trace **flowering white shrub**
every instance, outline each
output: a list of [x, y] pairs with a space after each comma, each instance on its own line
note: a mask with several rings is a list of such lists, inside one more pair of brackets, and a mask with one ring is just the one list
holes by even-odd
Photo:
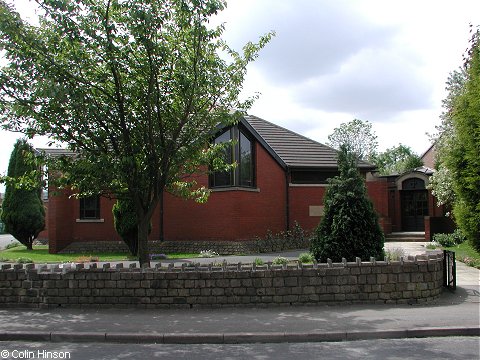
[[211, 258], [219, 256], [220, 255], [216, 252], [212, 250], [203, 250], [201, 251], [200, 252], [199, 257], [206, 258]]

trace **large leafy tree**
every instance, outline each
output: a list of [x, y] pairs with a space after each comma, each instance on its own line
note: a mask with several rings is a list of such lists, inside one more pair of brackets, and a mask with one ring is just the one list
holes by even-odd
[[324, 215], [317, 229], [311, 245], [311, 250], [317, 260], [325, 261], [328, 257], [334, 261], [341, 261], [342, 257], [350, 261], [354, 261], [356, 257], [367, 260], [371, 257], [383, 258], [384, 235], [379, 225], [377, 215], [367, 195], [365, 183], [356, 166], [356, 154], [350, 152], [346, 146], [341, 146], [338, 157], [338, 163], [340, 175], [329, 180], [329, 184], [324, 199]]
[[327, 144], [338, 150], [342, 145], [347, 147], [351, 152], [355, 153], [358, 158], [364, 160], [371, 160], [375, 154], [378, 146], [377, 137], [370, 122], [357, 119], [353, 119], [351, 122], [343, 123], [338, 127], [334, 129], [333, 133], [328, 136], [328, 142]]
[[451, 98], [451, 107], [449, 115], [453, 132], [453, 139], [448, 142], [449, 146], [443, 153], [443, 164], [452, 175], [453, 190], [455, 194], [453, 207], [454, 217], [457, 224], [476, 249], [480, 251], [480, 126], [480, 35], [478, 29], [472, 32], [471, 46], [466, 56], [464, 67], [465, 81]]
[[464, 67], [454, 71], [450, 75], [446, 84], [447, 96], [442, 103], [444, 110], [441, 115], [441, 124], [436, 127], [437, 132], [431, 137], [435, 147], [435, 167], [436, 171], [431, 177], [429, 186], [432, 190], [432, 193], [436, 198], [438, 205], [445, 205], [452, 208], [456, 198], [453, 183], [452, 171], [446, 165], [445, 161], [450, 151], [457, 141], [456, 131], [453, 122], [453, 115], [455, 112], [455, 103], [458, 97], [463, 91], [467, 76]]
[[423, 163], [419, 156], [413, 152], [411, 148], [402, 144], [396, 146], [388, 149], [374, 156], [371, 160], [377, 167], [378, 172], [382, 175], [401, 174], [414, 169], [423, 165]]
[[57, 159], [53, 165], [62, 173], [56, 186], [67, 186], [80, 195], [99, 194], [128, 198], [133, 202], [138, 226], [138, 254], [141, 265], [148, 262], [148, 229], [151, 217], [158, 203], [163, 220], [163, 195], [165, 190], [202, 200], [209, 194], [185, 176], [212, 162], [215, 169], [228, 166], [217, 159], [222, 146], [209, 145], [209, 139], [217, 126], [233, 124], [238, 120], [239, 112], [231, 109], [246, 110], [254, 99], [239, 100], [247, 65], [257, 57], [258, 52], [269, 40], [272, 34], [261, 37], [258, 43], [246, 43], [241, 54], [235, 51], [221, 40], [223, 26], [212, 27], [209, 19], [227, 6], [224, 0], [35, 0], [44, 13], [38, 26], [27, 24], [4, 0], [0, 0], [0, 45], [4, 50], [9, 64], [0, 70], [0, 116], [3, 127], [33, 136], [40, 133], [66, 145], [76, 155]]
[[32, 147], [26, 140], [18, 140], [15, 144], [10, 159], [7, 174], [5, 196], [2, 206], [1, 219], [5, 226], [5, 231], [11, 234], [21, 243], [26, 246], [28, 250], [32, 250], [33, 242], [45, 226], [45, 210], [41, 198], [42, 188], [40, 179], [32, 183], [32, 179], [39, 175], [38, 168], [39, 165]]

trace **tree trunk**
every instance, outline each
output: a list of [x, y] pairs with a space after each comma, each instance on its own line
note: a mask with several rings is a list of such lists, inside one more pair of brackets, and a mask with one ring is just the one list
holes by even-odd
[[150, 266], [150, 261], [148, 241], [148, 230], [150, 219], [144, 213], [143, 219], [139, 222], [138, 227], [138, 259], [141, 266]]
[[33, 239], [28, 239], [26, 243], [27, 250], [33, 250]]

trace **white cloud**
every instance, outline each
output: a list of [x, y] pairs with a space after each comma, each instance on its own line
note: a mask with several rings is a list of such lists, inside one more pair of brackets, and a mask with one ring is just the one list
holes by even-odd
[[[389, 26], [371, 24], [358, 15], [345, 1], [310, 1], [306, 0], [288, 1], [273, 1], [263, 0], [252, 3], [247, 2], [250, 10], [247, 16], [241, 20], [237, 17], [229, 21], [230, 17], [226, 15], [227, 25], [226, 39], [238, 48], [248, 40], [254, 41], [258, 36], [271, 30], [275, 30], [276, 36], [261, 53], [260, 58], [256, 61], [255, 65], [271, 83], [281, 86], [286, 86], [338, 71], [346, 59], [367, 47], [381, 46], [393, 35], [394, 29]], [[236, 13], [240, 3], [233, 1], [234, 7], [228, 11]]]
[[373, 121], [387, 121], [389, 117], [400, 111], [423, 109], [431, 106], [431, 86], [422, 74], [419, 67], [412, 62], [404, 62], [402, 54], [393, 50], [368, 48], [361, 51], [344, 63], [338, 72], [311, 79], [295, 88], [295, 100], [307, 107], [311, 107], [326, 111], [355, 113], [358, 117]]

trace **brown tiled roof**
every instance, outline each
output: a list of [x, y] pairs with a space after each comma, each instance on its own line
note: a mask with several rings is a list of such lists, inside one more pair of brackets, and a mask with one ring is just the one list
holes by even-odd
[[[255, 116], [248, 115], [243, 118], [242, 122], [257, 138], [262, 144], [283, 167], [302, 168], [337, 168], [337, 150], [303, 136], [299, 134], [262, 119]], [[367, 170], [375, 168], [375, 166], [363, 161], [359, 161], [359, 168]]]
[[59, 157], [64, 155], [69, 156], [76, 154], [72, 151], [67, 149], [59, 148], [36, 148], [37, 151], [43, 154], [54, 157]]

